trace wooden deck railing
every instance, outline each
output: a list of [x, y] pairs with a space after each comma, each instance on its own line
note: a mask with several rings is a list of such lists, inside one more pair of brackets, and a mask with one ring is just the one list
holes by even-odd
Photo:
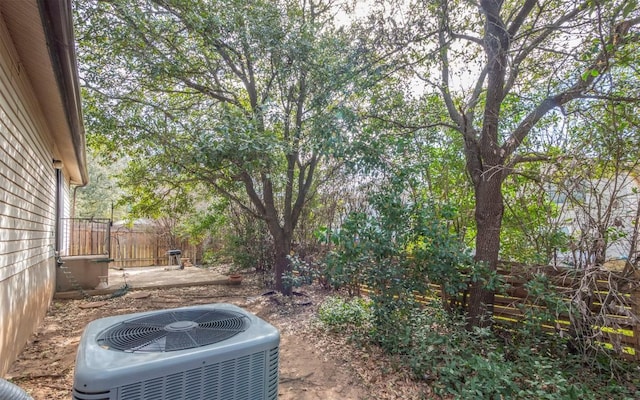
[[62, 218], [60, 233], [61, 237], [59, 250], [60, 256], [100, 255], [109, 256], [111, 235], [111, 219], [83, 218]]

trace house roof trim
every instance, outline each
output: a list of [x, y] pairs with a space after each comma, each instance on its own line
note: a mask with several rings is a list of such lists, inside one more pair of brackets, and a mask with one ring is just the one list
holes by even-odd
[[38, 5], [49, 50], [49, 54], [66, 116], [74, 158], [72, 165], [67, 164], [72, 160], [63, 160], [68, 171], [72, 183], [81, 186], [86, 185], [88, 181], [85, 134], [82, 116], [82, 107], [75, 49], [75, 39], [73, 29], [72, 9], [70, 0], [38, 0]]

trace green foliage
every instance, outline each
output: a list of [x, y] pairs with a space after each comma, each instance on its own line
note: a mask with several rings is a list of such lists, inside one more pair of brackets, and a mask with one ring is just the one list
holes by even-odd
[[465, 399], [594, 399], [603, 398], [598, 393], [604, 389], [590, 382], [591, 375], [581, 375], [578, 359], [574, 357], [554, 358], [541, 353], [535, 348], [516, 343], [511, 344], [516, 350], [518, 356], [512, 356], [492, 335], [480, 335], [476, 332], [470, 332], [464, 329], [461, 322], [454, 323], [448, 332], [435, 332], [426, 326], [416, 332], [422, 347], [426, 347], [426, 352], [415, 351], [412, 355], [411, 365], [415, 373], [422, 377], [434, 379], [433, 385], [437, 392], [443, 395], [452, 395], [456, 398]]
[[[85, 89], [88, 142], [114, 159], [126, 157], [130, 164], [121, 179], [129, 191], [128, 201], [140, 212], [153, 213], [165, 199], [184, 200], [179, 191], [217, 192], [255, 218], [262, 220], [271, 236], [272, 251], [279, 260], [275, 265], [279, 269], [286, 269], [285, 257], [291, 245], [297, 225], [325, 172], [322, 167], [337, 153], [355, 124], [350, 99], [359, 89], [358, 71], [364, 69], [350, 38], [333, 26], [334, 4], [290, 1], [256, 1], [249, 3], [237, 0], [143, 1], [114, 0], [107, 2], [79, 1], [75, 7], [79, 63]], [[250, 247], [241, 236], [237, 247]], [[281, 289], [278, 270], [275, 287]], [[245, 266], [250, 260], [239, 260]]]
[[197, 211], [187, 216], [179, 228], [186, 236], [201, 240], [212, 237], [221, 229], [229, 223], [229, 219], [227, 212], [229, 204], [226, 199], [218, 197], [214, 197], [201, 202], [206, 204], [206, 209], [197, 209]]
[[[436, 393], [445, 397], [452, 396], [457, 399], [564, 399], [569, 400], [611, 398], [632, 399], [639, 393], [611, 380], [608, 374], [584, 368], [577, 357], [561, 352], [547, 352], [549, 335], [537, 336], [537, 341], [532, 340], [507, 342], [486, 328], [477, 328], [472, 331], [467, 330], [464, 318], [445, 311], [439, 303], [431, 303], [425, 307], [413, 309], [395, 331], [397, 337], [394, 342], [380, 343], [375, 311], [375, 301], [355, 297], [348, 300], [338, 297], [330, 297], [318, 309], [318, 318], [329, 332], [351, 335], [351, 339], [379, 344], [388, 352], [395, 355], [406, 367], [410, 368], [416, 379], [428, 381]], [[626, 379], [634, 380], [628, 375]]]
[[242, 270], [250, 270], [260, 272], [268, 272], [272, 270], [274, 262], [273, 246], [271, 238], [264, 222], [243, 214], [235, 215], [234, 224], [236, 228], [225, 237], [225, 248], [224, 253], [232, 258], [235, 269]]
[[317, 264], [304, 261], [297, 256], [288, 256], [291, 266], [291, 270], [284, 273], [283, 276], [283, 284], [289, 288], [299, 287], [312, 284], [315, 280], [323, 280], [322, 272]]
[[[326, 274], [330, 282], [337, 287], [345, 286], [353, 292], [358, 284], [367, 284], [374, 292], [374, 303], [394, 308], [402, 301], [409, 307], [413, 306], [413, 292], [428, 293], [430, 283], [441, 284], [447, 294], [454, 296], [467, 287], [468, 280], [475, 272], [471, 256], [448, 225], [448, 221], [455, 218], [456, 210], [449, 205], [435, 203], [422, 196], [415, 197], [410, 201], [403, 201], [402, 184], [400, 180], [369, 199], [370, 211], [350, 214], [338, 232], [334, 232], [332, 239], [336, 244], [336, 249], [326, 257]], [[380, 317], [394, 313], [381, 312]], [[398, 317], [402, 317], [403, 313], [399, 312]]]
[[318, 310], [318, 318], [325, 327], [332, 332], [361, 331], [370, 329], [371, 313], [371, 302], [361, 297], [354, 297], [349, 299], [345, 299], [338, 297], [328, 297], [320, 306]]
[[563, 230], [564, 220], [561, 216], [561, 210], [550, 196], [541, 196], [549, 187], [543, 183], [546, 178], [543, 173], [544, 165], [537, 163], [531, 163], [521, 167], [521, 175], [512, 175], [507, 178], [503, 190], [505, 209], [501, 233], [501, 242], [500, 259], [504, 261], [514, 261], [523, 263], [540, 264], [553, 263], [557, 255], [566, 251], [569, 243], [569, 237]]
[[[569, 304], [551, 283], [547, 275], [543, 274], [534, 274], [532, 278], [528, 280], [524, 287], [527, 292], [527, 297], [525, 302], [519, 305], [524, 317], [516, 332], [519, 337], [517, 340], [522, 341], [526, 341], [537, 338], [544, 333], [542, 329], [542, 325], [552, 326], [556, 327], [556, 322], [563, 315], [567, 315], [570, 310]], [[553, 336], [553, 338], [558, 338], [558, 336]]]
[[108, 163], [98, 154], [96, 154], [92, 151], [87, 151], [87, 160], [89, 176], [89, 185], [77, 188], [75, 208], [75, 217], [80, 218], [112, 218], [116, 220], [123, 218], [125, 213], [121, 208], [114, 208], [121, 194], [121, 189], [117, 186], [115, 176], [123, 166], [123, 163]]

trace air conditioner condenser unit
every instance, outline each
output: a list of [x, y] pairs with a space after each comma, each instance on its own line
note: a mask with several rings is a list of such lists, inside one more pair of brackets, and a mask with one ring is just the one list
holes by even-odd
[[279, 335], [277, 329], [249, 312], [230, 304], [213, 304], [131, 314], [98, 319], [88, 324], [81, 338], [76, 359], [73, 393], [73, 400], [276, 400], [278, 395]]

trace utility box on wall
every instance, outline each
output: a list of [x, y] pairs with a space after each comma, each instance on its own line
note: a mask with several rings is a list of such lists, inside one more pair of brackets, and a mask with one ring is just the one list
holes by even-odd
[[81, 256], [69, 256], [60, 258], [62, 265], [56, 268], [56, 291], [61, 292], [75, 290], [77, 289], [66, 274], [63, 268], [73, 276], [82, 289], [89, 290], [96, 288], [101, 282], [101, 277], [103, 282], [109, 282], [104, 277], [108, 277], [109, 263], [111, 260], [99, 255], [85, 255]]

